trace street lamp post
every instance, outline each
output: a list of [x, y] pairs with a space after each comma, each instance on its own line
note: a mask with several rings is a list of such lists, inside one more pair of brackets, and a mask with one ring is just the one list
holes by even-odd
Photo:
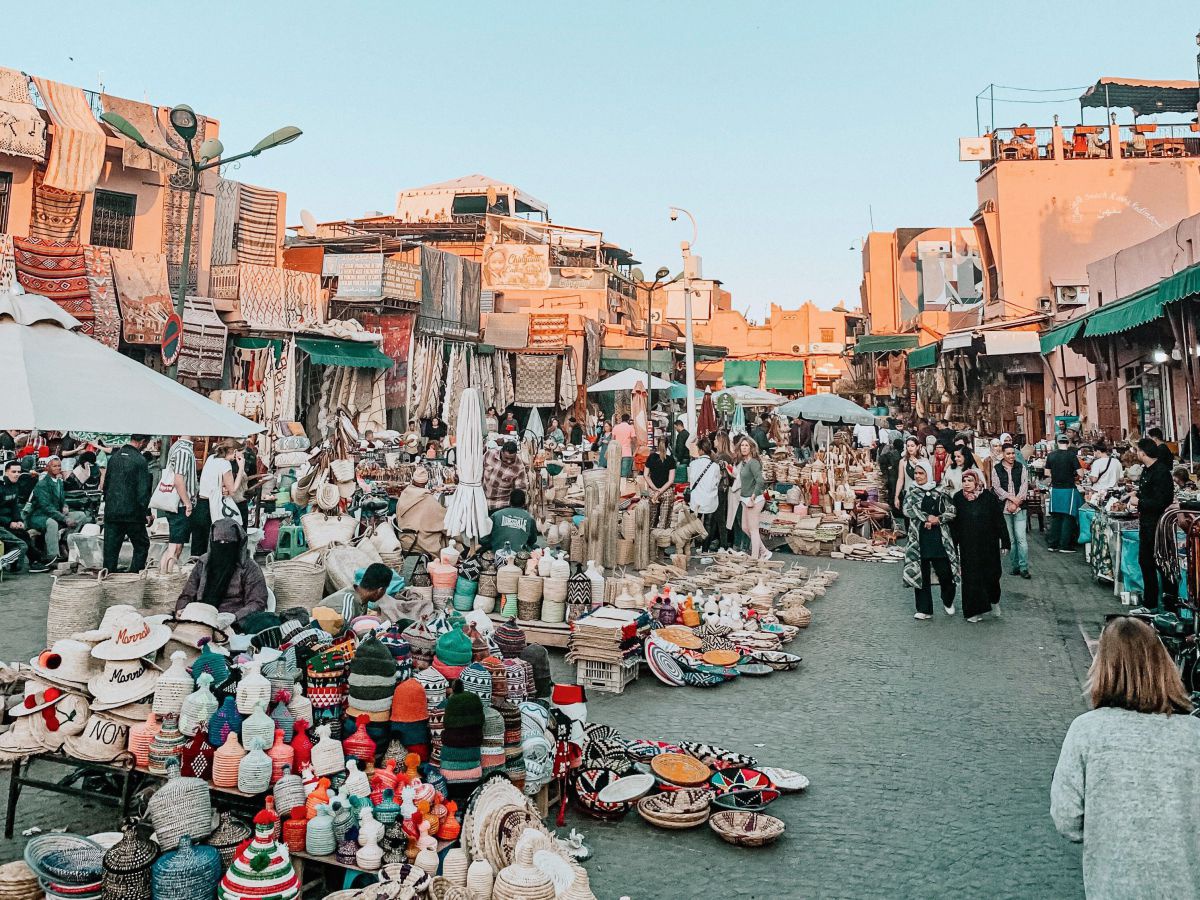
[[686, 426], [690, 433], [694, 434], [696, 430], [695, 367], [691, 283], [694, 267], [694, 262], [700, 258], [692, 256], [692, 250], [697, 242], [698, 228], [694, 216], [684, 208], [670, 207], [670, 220], [677, 221], [679, 212], [685, 214], [691, 222], [693, 233], [692, 242], [681, 241], [681, 249], [684, 265], [684, 279], [685, 291], [684, 304], [685, 326]]
[[[224, 159], [220, 158], [224, 150], [223, 144], [216, 138], [205, 140], [200, 147], [200, 159], [196, 158], [192, 143], [199, 126], [198, 120], [191, 107], [181, 104], [171, 110], [169, 120], [173, 129], [183, 140], [187, 154], [186, 158], [177, 158], [147, 143], [137, 128], [120, 115], [105, 111], [100, 118], [140, 147], [165, 159], [178, 167], [187, 169], [189, 173], [187, 188], [189, 197], [184, 239], [181, 271], [175, 299], [175, 312], [182, 322], [184, 314], [189, 271], [196, 199], [200, 188], [200, 176], [204, 171], [248, 157], [257, 157], [261, 152], [295, 141], [302, 133], [299, 128], [288, 126], [278, 129], [261, 140], [250, 150]], [[178, 359], [168, 367], [168, 378], [177, 377]]]
[[647, 379], [647, 408], [648, 421], [652, 423], [653, 419], [652, 355], [653, 337], [653, 317], [652, 312], [654, 292], [662, 285], [664, 280], [669, 274], [669, 269], [661, 267], [655, 272], [655, 279], [648, 290], [647, 305], [646, 335], [647, 353], [646, 359], [647, 363], [646, 369]]

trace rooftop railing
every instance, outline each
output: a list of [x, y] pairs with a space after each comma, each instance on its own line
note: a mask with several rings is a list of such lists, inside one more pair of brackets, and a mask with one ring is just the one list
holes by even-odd
[[1200, 123], [1137, 123], [1116, 127], [1117, 136], [1114, 141], [1112, 126], [1104, 125], [1081, 125], [1060, 127], [1061, 145], [1056, 142], [1054, 127], [1022, 126], [996, 129], [986, 136], [991, 140], [991, 158], [980, 163], [981, 173], [1002, 162], [1014, 161], [1079, 160], [1083, 159], [1200, 158]]

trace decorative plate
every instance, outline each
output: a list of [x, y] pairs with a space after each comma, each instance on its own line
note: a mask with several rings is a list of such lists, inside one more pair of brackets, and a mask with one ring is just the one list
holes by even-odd
[[731, 844], [754, 847], [768, 844], [779, 838], [783, 834], [785, 827], [783, 820], [761, 813], [744, 811], [722, 811], [713, 815], [709, 820], [709, 827], [724, 840]]
[[715, 745], [699, 742], [680, 742], [680, 748], [686, 753], [715, 768], [744, 767], [757, 767], [757, 761], [754, 757], [733, 751], [726, 750]]
[[724, 667], [736, 665], [740, 661], [741, 656], [737, 651], [730, 649], [712, 649], [701, 655], [704, 662], [711, 665]]
[[639, 802], [639, 808], [661, 816], [691, 814], [709, 810], [715, 794], [707, 788], [681, 788], [676, 790], [647, 797]]
[[796, 670], [803, 659], [797, 655], [781, 651], [757, 650], [751, 653], [753, 660], [770, 666], [778, 671], [787, 671]]
[[758, 677], [771, 675], [775, 670], [771, 667], [765, 664], [753, 662], [738, 664], [737, 669], [740, 674], [746, 676]]
[[526, 808], [517, 810], [509, 810], [501, 817], [498, 831], [497, 844], [499, 852], [498, 859], [501, 868], [511, 865], [514, 861], [516, 845], [521, 836], [526, 830], [542, 827], [540, 819], [535, 812]]
[[646, 639], [645, 646], [646, 661], [654, 675], [662, 682], [670, 686], [680, 686], [684, 684], [683, 670], [675, 657], [668, 649], [669, 645], [661, 642], [652, 635]]
[[626, 755], [632, 760], [639, 762], [648, 762], [662, 753], [673, 752], [677, 753], [682, 752], [678, 746], [667, 742], [638, 739], [630, 742], [626, 748]]
[[810, 782], [806, 776], [794, 771], [778, 767], [760, 767], [759, 771], [768, 777], [777, 789], [786, 793], [803, 791], [809, 786]]
[[702, 641], [689, 627], [678, 625], [663, 627], [651, 633], [654, 637], [658, 637], [683, 649], [690, 650], [699, 650], [702, 646]]
[[719, 795], [730, 791], [747, 789], [756, 790], [772, 789], [774, 786], [768, 776], [756, 769], [748, 767], [740, 767], [720, 770], [714, 773], [709, 780], [709, 784]]
[[616, 780], [620, 777], [612, 770], [601, 768], [583, 768], [576, 771], [571, 781], [571, 785], [578, 803], [582, 810], [595, 817], [610, 819], [619, 818], [628, 812], [631, 807], [630, 803], [606, 803], [599, 800], [599, 793], [611, 782]]
[[638, 800], [645, 796], [654, 788], [656, 781], [655, 776], [648, 774], [634, 774], [611, 781], [598, 793], [598, 800], [607, 803], [630, 803]]
[[683, 672], [684, 684], [688, 686], [699, 687], [714, 687], [725, 683], [729, 679], [720, 672], [708, 671], [697, 668], [691, 668]]
[[652, 771], [662, 780], [681, 787], [698, 787], [708, 782], [712, 774], [708, 766], [693, 756], [683, 753], [664, 753], [653, 758], [650, 763]]
[[713, 802], [714, 806], [724, 809], [734, 809], [756, 811], [761, 811], [770, 803], [780, 796], [780, 791], [771, 788], [761, 790], [751, 789], [732, 790], [718, 795]]

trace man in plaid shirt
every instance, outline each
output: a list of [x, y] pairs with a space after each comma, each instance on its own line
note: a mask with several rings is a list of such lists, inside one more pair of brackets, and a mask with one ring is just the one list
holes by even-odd
[[516, 443], [509, 441], [499, 448], [487, 451], [484, 456], [482, 485], [490, 513], [509, 506], [512, 492], [516, 488], [527, 492], [529, 488], [528, 469], [518, 456], [518, 447]]

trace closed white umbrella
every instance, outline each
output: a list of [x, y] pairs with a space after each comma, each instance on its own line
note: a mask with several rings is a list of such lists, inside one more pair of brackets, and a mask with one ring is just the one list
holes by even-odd
[[714, 400], [725, 394], [731, 395], [737, 403], [747, 406], [777, 406], [787, 402], [787, 397], [768, 391], [744, 385], [735, 385], [713, 393]]
[[73, 331], [82, 324], [44, 296], [0, 293], [0, 428], [66, 430], [159, 435], [185, 434], [240, 438], [263, 431], [262, 426], [86, 336]]
[[529, 416], [523, 434], [526, 439], [531, 438], [539, 444], [543, 441], [545, 434], [544, 426], [539, 412], [537, 408], [533, 406], [530, 410]]
[[458, 538], [468, 545], [476, 544], [491, 531], [491, 521], [482, 485], [483, 463], [484, 415], [481, 395], [478, 388], [471, 387], [463, 390], [460, 396], [456, 429], [456, 452], [459, 483], [448, 504], [445, 519], [445, 530], [449, 536]]

